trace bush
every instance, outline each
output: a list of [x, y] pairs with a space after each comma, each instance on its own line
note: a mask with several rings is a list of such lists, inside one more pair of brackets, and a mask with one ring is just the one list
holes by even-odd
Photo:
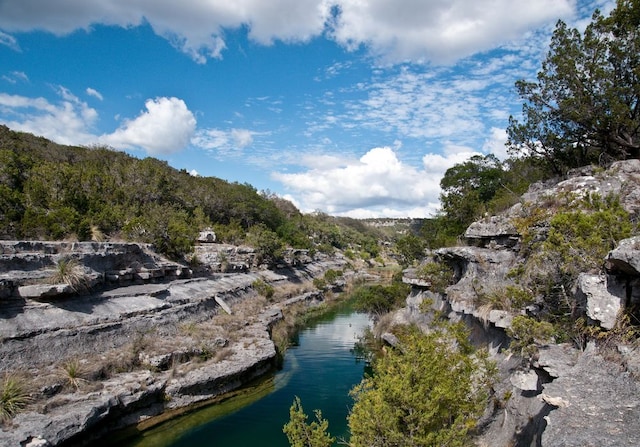
[[284, 425], [283, 431], [287, 436], [291, 447], [331, 447], [336, 440], [328, 432], [328, 422], [322, 418], [321, 410], [315, 410], [315, 414], [316, 420], [310, 423], [307, 422], [308, 418], [303, 409], [299, 398], [296, 396], [294, 401], [290, 409], [290, 419], [288, 423]]
[[406, 299], [410, 292], [410, 286], [402, 283], [394, 283], [390, 285], [376, 285], [362, 286], [358, 288], [353, 292], [352, 296], [355, 302], [355, 309], [379, 316], [384, 314], [395, 308], [400, 307], [404, 304]]
[[526, 359], [532, 358], [537, 352], [537, 347], [538, 343], [542, 343], [548, 341], [553, 336], [555, 331], [554, 327], [551, 323], [544, 321], [539, 321], [531, 317], [520, 315], [514, 318], [511, 325], [507, 330], [507, 334], [512, 340], [509, 347], [511, 351]]
[[30, 399], [22, 384], [18, 379], [8, 376], [4, 377], [0, 391], [0, 422], [6, 421], [12, 418], [26, 406]]
[[252, 282], [252, 286], [256, 292], [268, 299], [272, 298], [275, 292], [273, 286], [260, 279], [256, 279], [256, 280]]
[[429, 262], [422, 265], [417, 269], [416, 273], [419, 278], [430, 283], [430, 290], [436, 293], [444, 293], [446, 288], [453, 283], [454, 277], [453, 269], [447, 264], [440, 262]]
[[468, 334], [461, 325], [449, 325], [438, 328], [428, 334], [423, 334], [414, 326], [399, 334], [400, 348], [376, 359], [373, 365], [373, 373], [352, 390], [355, 402], [349, 416], [350, 447], [421, 446], [444, 446], [461, 447], [471, 445], [471, 436], [485, 408], [496, 368], [487, 359], [486, 353], [474, 353], [468, 341]]

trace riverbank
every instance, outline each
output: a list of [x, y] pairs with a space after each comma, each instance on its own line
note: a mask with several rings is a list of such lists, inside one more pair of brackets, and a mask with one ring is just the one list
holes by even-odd
[[[272, 328], [282, 317], [282, 309], [299, 302], [313, 305], [324, 300], [324, 294], [313, 286], [313, 279], [322, 277], [327, 269], [343, 269], [347, 262], [341, 257], [310, 259], [302, 264], [298, 255], [297, 266], [277, 270], [246, 271], [242, 273], [223, 273], [200, 267], [201, 276], [197, 278], [192, 269], [189, 278], [174, 277], [169, 279], [143, 275], [132, 281], [91, 293], [62, 295], [51, 299], [21, 297], [19, 292], [26, 284], [17, 284], [14, 276], [11, 296], [3, 298], [0, 308], [3, 374], [23, 385], [28, 392], [29, 405], [1, 428], [0, 439], [5, 445], [85, 445], [101, 435], [123, 427], [137, 425], [163, 413], [179, 412], [194, 405], [204, 404], [272, 370], [277, 363], [277, 351], [271, 339]], [[147, 252], [148, 246], [132, 249], [145, 253], [145, 265], [127, 255], [128, 268], [150, 271], [163, 261]], [[93, 264], [82, 261], [97, 260], [96, 252], [104, 248], [95, 245], [71, 254], [88, 270]], [[43, 262], [44, 251], [37, 256], [22, 253], [20, 259], [50, 266], [55, 262]], [[275, 294], [268, 299], [256, 292], [259, 282], [274, 287]], [[121, 262], [101, 255], [101, 265]]]

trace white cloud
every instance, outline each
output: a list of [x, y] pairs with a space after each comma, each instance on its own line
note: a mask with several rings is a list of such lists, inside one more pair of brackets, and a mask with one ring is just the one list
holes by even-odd
[[87, 131], [93, 126], [98, 117], [96, 110], [88, 106], [85, 102], [81, 101], [69, 91], [62, 87], [56, 87], [56, 93], [61, 99], [55, 104], [42, 97], [32, 98], [16, 95], [11, 95], [0, 93], [0, 109], [4, 110], [3, 116], [11, 117], [2, 122], [12, 129], [31, 133], [45, 137], [62, 144], [89, 144], [96, 139]]
[[502, 160], [508, 158], [506, 143], [508, 138], [507, 133], [504, 129], [493, 127], [491, 130], [490, 134], [483, 146], [483, 152], [488, 154], [491, 153], [497, 157]]
[[197, 131], [191, 140], [193, 145], [202, 149], [214, 151], [219, 155], [232, 156], [242, 154], [242, 150], [253, 143], [253, 137], [257, 133], [246, 129], [239, 129], [233, 128], [229, 130], [212, 129], [202, 129]]
[[103, 97], [101, 93], [96, 90], [92, 88], [87, 88], [86, 91], [87, 95], [92, 96], [100, 100], [101, 102], [103, 99]]
[[143, 147], [150, 155], [168, 154], [180, 151], [188, 145], [196, 129], [196, 119], [183, 100], [173, 97], [160, 97], [155, 99], [148, 99], [145, 104], [146, 111], [142, 111], [137, 117], [131, 120], [126, 120], [121, 127], [111, 134], [101, 136], [102, 142], [121, 149]]
[[12, 36], [8, 34], [3, 32], [0, 29], [0, 45], [2, 45], [6, 46], [15, 51], [21, 51], [20, 47], [16, 39]]
[[423, 168], [417, 169], [401, 161], [394, 150], [389, 147], [372, 148], [358, 160], [341, 159], [317, 158], [317, 165], [299, 173], [273, 173], [273, 178], [283, 184], [291, 192], [287, 197], [295, 196], [295, 202], [303, 211], [308, 212], [319, 209], [334, 215], [357, 217], [379, 217], [383, 216], [406, 217], [423, 217], [434, 214], [439, 206], [440, 180], [445, 171], [456, 163], [467, 160], [473, 153], [457, 153], [447, 156], [430, 154], [425, 156]]
[[[152, 2], [144, 0], [69, 0], [63, 3], [37, 0], [0, 3], [0, 28], [8, 32], [41, 29], [63, 34], [98, 23], [128, 27], [148, 22], [157, 34], [164, 37], [199, 63], [204, 63], [210, 57], [220, 57], [225, 47], [224, 30], [246, 26], [251, 39], [267, 46], [277, 40], [288, 42], [304, 42], [324, 34], [351, 50], [364, 45], [374, 54], [392, 63], [407, 60], [449, 62], [506, 42], [537, 26], [574, 14], [575, 0], [489, 0], [481, 3], [476, 0], [359, 0], [234, 0], [185, 1], [159, 0]], [[0, 43], [14, 47], [18, 44], [10, 35], [2, 33]]]
[[344, 1], [340, 2], [341, 13], [333, 34], [338, 42], [350, 48], [356, 48], [365, 42], [376, 53], [391, 62], [426, 60], [441, 62], [450, 62], [515, 38], [525, 31], [573, 12], [574, 2], [570, 0], [533, 0], [529, 1], [495, 0], [480, 2], [475, 0], [433, 1], [415, 0], [365, 0], [356, 2]]

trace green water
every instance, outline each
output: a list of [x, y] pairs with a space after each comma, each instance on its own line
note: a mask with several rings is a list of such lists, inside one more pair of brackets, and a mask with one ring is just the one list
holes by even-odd
[[138, 438], [127, 443], [118, 443], [119, 447], [188, 447], [200, 446], [223, 447], [252, 447], [256, 446], [283, 447], [289, 446], [281, 427], [290, 419], [288, 412], [295, 396], [299, 396], [306, 413], [312, 415], [313, 409], [320, 409], [324, 417], [329, 420], [329, 431], [338, 438], [347, 438], [347, 416], [352, 400], [349, 396], [349, 390], [362, 379], [365, 363], [357, 358], [353, 350], [358, 337], [371, 322], [367, 315], [354, 313], [347, 308], [315, 322], [299, 333], [296, 345], [290, 348], [287, 352], [282, 370], [245, 389], [235, 397], [175, 419], [142, 434]]

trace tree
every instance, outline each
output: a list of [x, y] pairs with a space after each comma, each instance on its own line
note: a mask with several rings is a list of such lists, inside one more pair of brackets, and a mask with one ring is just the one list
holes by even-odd
[[310, 423], [307, 422], [308, 418], [303, 409], [299, 398], [296, 396], [294, 401], [290, 409], [290, 421], [284, 425], [283, 431], [287, 436], [291, 447], [331, 447], [336, 440], [328, 432], [328, 421], [322, 418], [321, 410], [315, 410], [315, 414], [316, 420]]
[[515, 84], [520, 96], [524, 101], [521, 121], [511, 116], [508, 131], [510, 152], [535, 157], [542, 160], [554, 173], [561, 174], [570, 168], [591, 163], [639, 157], [640, 150], [640, 0], [618, 0], [616, 7], [607, 18], [597, 11], [592, 15], [592, 21], [582, 34], [576, 29], [571, 29], [562, 21], [558, 22], [552, 38], [549, 51], [535, 82], [520, 80]]
[[440, 183], [442, 191], [440, 198], [443, 210], [450, 219], [461, 223], [461, 227], [465, 227], [470, 223], [481, 213], [488, 202], [495, 196], [501, 185], [504, 174], [502, 163], [492, 154], [484, 156], [476, 155], [465, 162], [457, 164], [447, 170]]
[[439, 327], [428, 334], [423, 334], [414, 326], [399, 335], [400, 347], [378, 358], [373, 365], [374, 372], [352, 391], [355, 402], [348, 418], [351, 435], [349, 446], [354, 447], [371, 447], [464, 446], [471, 445], [470, 436], [485, 408], [493, 367], [485, 355], [473, 354], [466, 333], [461, 324]]

